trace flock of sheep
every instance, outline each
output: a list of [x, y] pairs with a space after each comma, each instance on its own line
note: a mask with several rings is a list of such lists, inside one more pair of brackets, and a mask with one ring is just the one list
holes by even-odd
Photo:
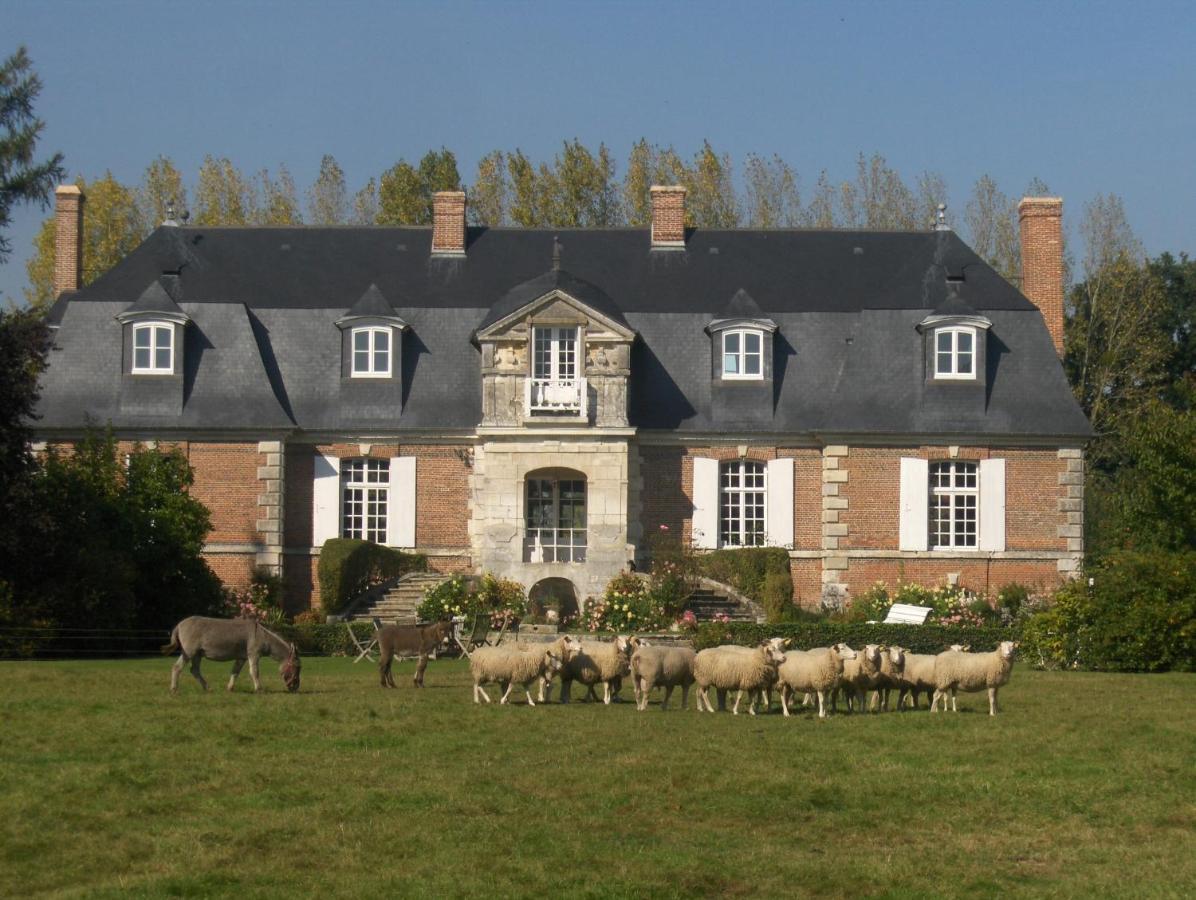
[[660, 708], [666, 709], [674, 688], [682, 688], [682, 709], [687, 706], [690, 686], [697, 685], [697, 710], [714, 712], [708, 689], [716, 689], [719, 709], [725, 709], [727, 691], [737, 691], [732, 711], [736, 715], [745, 692], [748, 696], [748, 713], [755, 715], [758, 700], [768, 710], [773, 689], [779, 689], [783, 714], [789, 717], [792, 698], [802, 693], [804, 705], [816, 698], [819, 717], [826, 717], [828, 699], [833, 710], [842, 691], [848, 709], [863, 709], [867, 693], [872, 691], [871, 707], [888, 708], [891, 690], [898, 689], [898, 709], [910, 699], [916, 708], [919, 692], [929, 696], [931, 711], [946, 710], [948, 696], [956, 712], [956, 692], [988, 691], [990, 715], [997, 713], [997, 691], [1009, 681], [1017, 644], [1006, 640], [993, 652], [973, 653], [958, 645], [936, 655], [913, 654], [902, 648], [870, 644], [857, 652], [845, 644], [802, 651], [786, 649], [787, 639], [774, 638], [754, 647], [728, 645], [702, 650], [671, 646], [653, 646], [638, 638], [619, 636], [613, 642], [582, 641], [566, 635], [549, 644], [507, 645], [477, 648], [470, 657], [475, 703], [491, 701], [483, 685], [498, 684], [505, 690], [499, 703], [506, 703], [515, 684], [523, 688], [529, 705], [535, 705], [529, 685], [540, 682], [539, 701], [550, 699], [552, 679], [561, 679], [561, 702], [568, 703], [573, 681], [587, 686], [593, 698], [596, 685], [604, 685], [603, 701], [609, 704], [619, 690], [623, 676], [632, 676], [638, 710], [646, 710], [649, 694], [658, 686], [666, 691]]

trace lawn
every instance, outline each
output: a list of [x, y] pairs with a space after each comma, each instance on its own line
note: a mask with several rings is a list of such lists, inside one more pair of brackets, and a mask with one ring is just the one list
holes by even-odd
[[[963, 695], [958, 716], [921, 712], [792, 719], [635, 710], [632, 703], [474, 707], [463, 661], [432, 662], [423, 691], [410, 688], [411, 662], [398, 667], [399, 690], [382, 691], [375, 668], [343, 659], [308, 659], [299, 694], [285, 694], [273, 663], [262, 661], [265, 694], [250, 694], [247, 671], [236, 694], [202, 692], [187, 674], [177, 698], [168, 694], [169, 660], [0, 663], [0, 895], [268, 896], [313, 895], [678, 897], [716, 895], [1023, 896], [1196, 896], [1196, 676], [1034, 672], [1019, 663], [993, 720], [984, 695]], [[227, 678], [228, 664], [204, 665], [214, 688]]]

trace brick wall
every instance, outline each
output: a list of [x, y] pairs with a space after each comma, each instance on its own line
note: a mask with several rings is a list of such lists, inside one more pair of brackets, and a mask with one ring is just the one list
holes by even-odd
[[1041, 311], [1059, 357], [1063, 356], [1063, 325], [1064, 279], [1062, 226], [1062, 200], [1058, 198], [1023, 198], [1018, 205], [1022, 268], [1022, 291]]
[[209, 543], [240, 542], [257, 542], [260, 536], [255, 526], [259, 515], [257, 499], [262, 490], [257, 471], [262, 462], [255, 443], [205, 443], [191, 442], [185, 450], [196, 477], [191, 493], [209, 508], [212, 518], [212, 530], [207, 539]]

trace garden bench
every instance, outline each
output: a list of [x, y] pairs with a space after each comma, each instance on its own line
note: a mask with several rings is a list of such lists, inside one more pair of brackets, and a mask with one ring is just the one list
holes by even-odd
[[918, 625], [925, 624], [928, 615], [932, 611], [932, 607], [903, 604], [892, 604], [883, 624], [914, 624]]

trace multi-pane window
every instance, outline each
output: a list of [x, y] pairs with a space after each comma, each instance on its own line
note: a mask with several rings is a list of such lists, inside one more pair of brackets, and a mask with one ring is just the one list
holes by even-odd
[[586, 555], [586, 482], [582, 480], [561, 480], [546, 478], [528, 478], [527, 484], [525, 559], [532, 562], [584, 562]]
[[137, 373], [170, 374], [174, 371], [173, 348], [174, 327], [169, 324], [155, 323], [134, 325], [133, 332], [133, 355], [132, 372]]
[[763, 379], [763, 336], [761, 332], [753, 330], [733, 330], [724, 332], [722, 336], [723, 364], [722, 369], [723, 379]]
[[931, 464], [929, 468], [930, 502], [929, 528], [931, 549], [977, 548], [978, 530], [978, 467], [976, 462], [951, 461]]
[[726, 463], [721, 467], [720, 500], [720, 545], [730, 547], [764, 546], [765, 541], [765, 505], [766, 491], [765, 476], [766, 468], [763, 462], [740, 460]]
[[346, 459], [341, 461], [342, 502], [342, 524], [341, 533], [343, 537], [361, 539], [385, 544], [387, 540], [390, 486], [390, 461], [386, 459]]
[[975, 379], [975, 329], [962, 328], [940, 328], [935, 333], [935, 377], [949, 379]]
[[351, 373], [353, 377], [389, 377], [391, 373], [391, 329], [387, 327], [371, 327], [352, 330], [352, 366]]
[[535, 327], [534, 333], [533, 378], [542, 380], [567, 381], [576, 378], [577, 370], [577, 347], [578, 329], [574, 327]]

